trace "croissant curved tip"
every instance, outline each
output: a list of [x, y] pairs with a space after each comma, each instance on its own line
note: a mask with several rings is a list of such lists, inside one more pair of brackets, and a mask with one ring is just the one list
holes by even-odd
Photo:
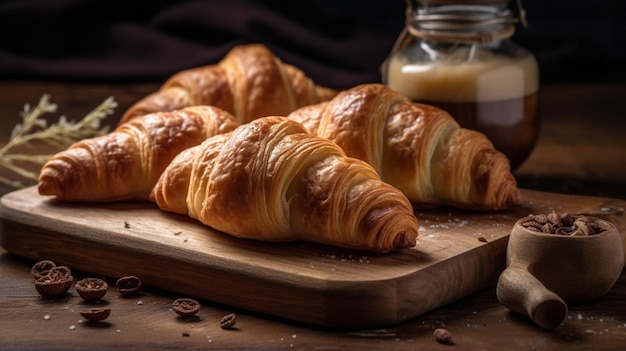
[[414, 247], [416, 244], [416, 236], [406, 232], [400, 232], [394, 239], [393, 245], [395, 249], [402, 249]]
[[45, 179], [43, 179], [39, 181], [37, 188], [40, 195], [56, 195], [57, 191], [55, 190], [57, 189], [53, 182], [50, 181]]
[[519, 205], [523, 203], [523, 196], [520, 190], [516, 188], [510, 195], [509, 198], [509, 205], [514, 206]]
[[486, 210], [504, 210], [509, 209], [513, 207], [518, 206], [523, 204], [523, 197], [522, 193], [519, 188], [514, 185], [509, 187], [505, 190], [503, 190], [497, 203], [490, 207], [486, 207]]

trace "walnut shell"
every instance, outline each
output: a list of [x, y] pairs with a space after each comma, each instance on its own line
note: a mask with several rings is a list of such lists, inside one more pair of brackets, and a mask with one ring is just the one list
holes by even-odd
[[109, 317], [111, 310], [110, 308], [94, 308], [92, 309], [88, 309], [80, 311], [80, 314], [86, 319], [92, 322], [95, 322], [103, 320]]
[[105, 296], [108, 290], [108, 284], [104, 280], [97, 278], [85, 278], [75, 283], [75, 287], [78, 294], [85, 300], [89, 301], [93, 301], [101, 299]]
[[53, 268], [52, 268], [48, 274], [35, 280], [35, 288], [42, 297], [53, 298], [62, 297], [72, 285], [74, 281], [72, 274], [68, 267], [62, 266], [58, 266]]

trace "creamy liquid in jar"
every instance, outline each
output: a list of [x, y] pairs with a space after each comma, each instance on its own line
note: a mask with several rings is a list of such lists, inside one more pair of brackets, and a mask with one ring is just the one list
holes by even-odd
[[537, 113], [539, 78], [537, 62], [531, 54], [513, 58], [486, 51], [467, 52], [471, 47], [458, 49], [452, 56], [439, 58], [434, 62], [410, 62], [405, 55], [396, 55], [390, 58], [387, 69], [386, 84], [391, 88], [400, 92], [418, 102], [430, 104], [446, 110], [458, 121], [461, 126], [482, 132], [491, 140], [495, 147], [509, 158], [512, 170], [518, 168], [532, 152], [539, 133], [539, 120]]

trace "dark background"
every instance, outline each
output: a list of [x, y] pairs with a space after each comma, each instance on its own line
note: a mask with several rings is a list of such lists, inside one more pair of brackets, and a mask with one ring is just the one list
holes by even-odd
[[[285, 62], [298, 66], [319, 83], [336, 88], [344, 88], [367, 82], [380, 81], [379, 66], [386, 57], [403, 26], [405, 18], [405, 4], [403, 0], [286, 1], [272, 0], [181, 1], [91, 0], [0, 0], [0, 80], [127, 81], [162, 81], [179, 70], [217, 62], [236, 44], [260, 42], [268, 45], [273, 52]], [[542, 82], [567, 81], [626, 81], [626, 2], [618, 0], [570, 1], [542, 0], [524, 0], [529, 28], [517, 30], [514, 40], [534, 53], [540, 65]]]

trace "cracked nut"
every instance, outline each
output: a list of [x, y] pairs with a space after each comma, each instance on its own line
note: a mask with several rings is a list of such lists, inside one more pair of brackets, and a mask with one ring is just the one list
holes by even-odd
[[31, 271], [31, 275], [36, 279], [38, 279], [44, 276], [48, 275], [49, 271], [56, 266], [55, 262], [54, 262], [50, 260], [42, 260], [38, 262], [37, 262], [32, 266]]
[[452, 345], [454, 344], [452, 340], [452, 334], [446, 329], [442, 328], [438, 328], [434, 330], [433, 334], [436, 340], [440, 343], [448, 345]]
[[110, 308], [94, 308], [92, 309], [88, 309], [80, 311], [80, 314], [86, 319], [92, 322], [102, 321], [103, 320], [109, 317], [111, 310]]
[[180, 298], [175, 300], [172, 304], [172, 308], [175, 312], [181, 316], [186, 317], [195, 315], [199, 311], [201, 306], [199, 302], [193, 299], [187, 298]]
[[74, 280], [70, 269], [65, 266], [57, 266], [49, 270], [48, 274], [35, 280], [35, 288], [42, 297], [51, 298], [62, 297], [72, 285]]
[[567, 213], [560, 215], [554, 212], [546, 214], [531, 215], [521, 223], [521, 226], [529, 230], [549, 234], [554, 234], [572, 236], [585, 236], [598, 234], [606, 230], [592, 217], [581, 215], [574, 215]]
[[85, 278], [75, 283], [75, 288], [81, 298], [88, 301], [93, 301], [102, 299], [106, 294], [108, 290], [108, 284], [103, 279], [95, 278]]
[[118, 279], [116, 283], [117, 288], [119, 293], [123, 295], [128, 295], [135, 294], [141, 291], [142, 285], [141, 281], [138, 277], [134, 276], [125, 276]]
[[226, 315], [221, 319], [220, 323], [220, 327], [223, 329], [231, 329], [235, 326], [236, 322], [236, 315], [233, 313], [231, 313]]

